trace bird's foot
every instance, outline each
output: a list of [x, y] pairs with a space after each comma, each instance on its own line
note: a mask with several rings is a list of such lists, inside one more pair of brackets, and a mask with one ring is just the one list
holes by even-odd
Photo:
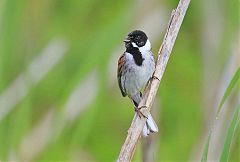
[[156, 79], [160, 81], [160, 80], [157, 76], [153, 75], [152, 78], [152, 79]]
[[135, 111], [139, 117], [139, 118], [143, 117], [148, 119], [148, 114], [147, 116], [148, 113], [147, 106], [142, 106], [140, 107], [135, 107]]

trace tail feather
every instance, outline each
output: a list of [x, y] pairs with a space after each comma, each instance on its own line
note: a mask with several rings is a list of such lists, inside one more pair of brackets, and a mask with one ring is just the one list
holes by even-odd
[[[150, 133], [151, 131], [151, 133], [156, 132], [158, 132], [158, 128], [157, 125], [154, 120], [151, 114], [149, 113], [148, 112], [148, 116], [142, 132], [144, 137], [148, 136]], [[140, 91], [139, 93], [135, 94], [137, 95], [131, 96], [131, 98], [135, 106], [138, 107], [139, 104], [141, 100], [142, 95]]]
[[150, 133], [149, 129], [148, 128], [146, 123], [145, 123], [142, 133], [144, 137], [147, 137]]
[[148, 117], [146, 123], [148, 126], [151, 132], [158, 132], [158, 128], [157, 125], [154, 120], [151, 114], [149, 112]]

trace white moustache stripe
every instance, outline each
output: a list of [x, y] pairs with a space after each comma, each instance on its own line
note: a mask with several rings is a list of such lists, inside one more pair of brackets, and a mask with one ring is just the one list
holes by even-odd
[[132, 42], [133, 47], [137, 47], [137, 48], [139, 47], [135, 44], [137, 43]]

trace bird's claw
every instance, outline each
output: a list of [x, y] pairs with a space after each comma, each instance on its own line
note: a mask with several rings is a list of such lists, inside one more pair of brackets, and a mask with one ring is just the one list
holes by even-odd
[[152, 78], [152, 79], [156, 79], [160, 81], [160, 80], [157, 76], [153, 75]]
[[[143, 106], [139, 107], [135, 107], [135, 111], [139, 117], [139, 118], [143, 117], [148, 119], [148, 116], [146, 111], [148, 111], [147, 108], [147, 106]], [[144, 112], [143, 109], [146, 109]]]

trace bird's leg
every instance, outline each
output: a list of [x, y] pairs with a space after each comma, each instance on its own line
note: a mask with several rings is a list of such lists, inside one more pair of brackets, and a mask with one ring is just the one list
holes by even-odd
[[[139, 105], [139, 103], [135, 101], [133, 97], [130, 97], [131, 100], [134, 106], [134, 109], [137, 114], [139, 117], [139, 118], [144, 117], [144, 118], [148, 118], [148, 113], [147, 106], [141, 106], [139, 107], [138, 103]], [[142, 94], [143, 93], [139, 92], [140, 94], [140, 98], [142, 98]]]
[[159, 81], [161, 80], [156, 76], [154, 75], [150, 78], [153, 79], [157, 79]]
[[148, 87], [150, 83], [153, 79], [157, 79], [159, 81], [161, 80], [156, 76], [152, 75], [152, 76], [148, 81], [144, 89], [144, 91], [145, 91], [147, 87]]
[[[135, 111], [139, 117], [140, 119], [143, 115], [143, 117], [148, 119], [148, 116], [146, 111], [148, 111], [147, 108], [147, 106], [143, 106], [139, 107], [134, 107], [135, 109]], [[145, 111], [141, 110], [143, 109], [147, 110]]]

